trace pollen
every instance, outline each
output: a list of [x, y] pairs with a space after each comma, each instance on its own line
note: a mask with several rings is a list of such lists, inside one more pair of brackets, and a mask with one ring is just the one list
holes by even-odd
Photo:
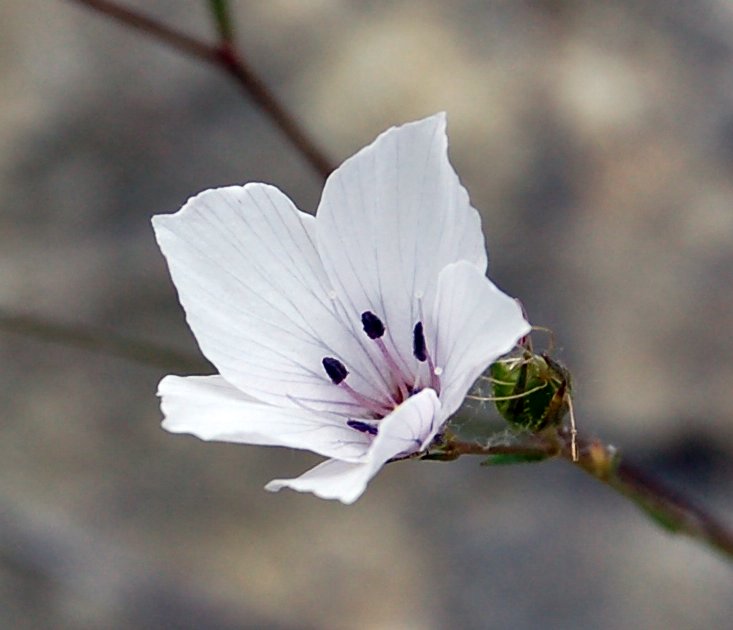
[[370, 311], [366, 311], [361, 314], [361, 319], [364, 331], [370, 339], [374, 340], [382, 337], [385, 332], [385, 327], [380, 318]]
[[348, 374], [348, 371], [342, 362], [335, 358], [329, 357], [323, 357], [322, 364], [326, 373], [332, 381], [333, 383], [337, 385], [344, 381]]

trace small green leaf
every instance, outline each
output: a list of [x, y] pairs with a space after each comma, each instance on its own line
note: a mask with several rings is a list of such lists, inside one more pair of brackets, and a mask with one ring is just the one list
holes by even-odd
[[221, 39], [224, 42], [232, 42], [234, 35], [233, 25], [229, 8], [228, 0], [209, 0], [209, 5]]
[[535, 463], [543, 461], [549, 457], [547, 454], [541, 453], [527, 453], [523, 454], [499, 454], [491, 455], [481, 462], [480, 466], [508, 465], [528, 463]]

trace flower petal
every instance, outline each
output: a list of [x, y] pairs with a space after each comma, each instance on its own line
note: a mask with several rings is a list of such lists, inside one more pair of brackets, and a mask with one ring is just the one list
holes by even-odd
[[474, 266], [464, 262], [458, 262], [448, 266], [440, 273], [433, 317], [433, 343], [437, 345], [434, 357], [436, 365], [444, 369], [441, 378], [441, 402], [447, 417], [458, 409], [470, 387], [490, 363], [511, 350], [519, 339], [530, 331], [530, 325], [524, 318], [519, 304], [512, 298], [501, 291]]
[[331, 459], [318, 465], [297, 478], [291, 479], [276, 479], [267, 484], [266, 490], [277, 491], [286, 487], [301, 492], [311, 492], [323, 499], [337, 499], [345, 504], [350, 504], [357, 500], [365, 490], [368, 483], [387, 461], [397, 456], [415, 453], [425, 448], [439, 430], [443, 418], [440, 402], [432, 389], [426, 389], [411, 397], [396, 409], [380, 423], [378, 435], [374, 440], [365, 461], [361, 463], [352, 463]]
[[229, 382], [255, 398], [280, 406], [295, 406], [294, 399], [306, 408], [355, 414], [364, 412], [342, 389], [335, 387], [324, 372], [321, 361], [327, 355], [344, 360], [350, 372], [350, 385], [367, 396], [375, 397], [381, 386], [385, 391], [384, 377], [361, 348], [363, 334], [344, 322], [344, 314], [335, 299], [314, 244], [314, 218], [298, 211], [289, 199], [273, 186], [250, 184], [243, 187], [230, 187], [206, 191], [188, 201], [178, 213], [153, 217], [157, 240], [167, 260], [189, 324], [203, 352]]
[[346, 161], [328, 178], [317, 214], [318, 249], [330, 280], [341, 298], [346, 302], [355, 316], [370, 309], [388, 324], [388, 342], [398, 353], [407, 371], [414, 373], [415, 361], [412, 355], [412, 329], [421, 316], [420, 296], [425, 314], [431, 313], [439, 271], [446, 265], [459, 260], [467, 260], [483, 272], [486, 266], [486, 256], [479, 215], [470, 205], [468, 195], [448, 161], [445, 114], [438, 115], [386, 131], [371, 144]]
[[321, 412], [317, 414], [305, 410], [280, 408], [259, 402], [243, 394], [220, 376], [216, 375], [187, 377], [167, 376], [159, 384], [158, 395], [162, 397], [161, 406], [164, 415], [163, 428], [173, 433], [190, 433], [204, 440], [210, 440], [261, 445], [283, 446], [309, 450], [325, 456], [354, 461], [364, 458], [371, 443], [370, 437], [347, 426], [344, 418]]

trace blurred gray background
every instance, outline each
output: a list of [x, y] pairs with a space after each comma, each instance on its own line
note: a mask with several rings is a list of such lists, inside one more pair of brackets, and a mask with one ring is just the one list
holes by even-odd
[[[336, 162], [348, 156], [387, 127], [443, 110], [448, 112], [451, 159], [483, 216], [493, 280], [525, 303], [533, 322], [554, 328], [575, 381], [577, 414], [582, 430], [617, 443], [633, 460], [733, 523], [733, 335], [733, 4], [727, 0], [407, 1], [390, 2], [253, 0], [234, 3], [241, 50]], [[351, 508], [290, 492], [271, 495], [261, 489], [271, 477], [298, 474], [317, 460], [301, 452], [201, 442], [162, 432], [155, 390], [163, 370], [5, 333], [0, 334], [0, 628], [728, 628], [733, 615], [732, 565], [708, 550], [660, 531], [623, 499], [562, 462], [495, 469], [479, 468], [478, 460], [390, 465]], [[322, 183], [265, 117], [223, 75], [67, 1], [3, 0], [0, 15], [0, 308], [100, 328], [196, 352], [148, 221], [152, 214], [175, 211], [189, 196], [207, 187], [255, 180], [275, 183], [304, 210], [315, 210]], [[212, 42], [215, 33], [202, 1], [128, 2]]]

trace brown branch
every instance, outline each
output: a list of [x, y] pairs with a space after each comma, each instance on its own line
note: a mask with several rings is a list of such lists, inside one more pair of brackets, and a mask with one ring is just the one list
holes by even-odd
[[578, 458], [574, 462], [572, 454], [572, 440], [569, 431], [563, 430], [553, 435], [536, 434], [518, 438], [517, 443], [488, 445], [451, 438], [449, 442], [428, 455], [426, 459], [453, 459], [466, 454], [487, 456], [506, 455], [526, 457], [527, 461], [540, 457], [561, 457], [633, 501], [658, 524], [673, 533], [682, 533], [719, 551], [733, 560], [733, 531], [706, 510], [678, 493], [672, 491], [622, 459], [618, 451], [612, 446], [604, 444], [598, 440], [576, 439]]
[[150, 342], [129, 338], [103, 330], [57, 323], [32, 316], [9, 313], [0, 310], [0, 331], [14, 333], [81, 349], [125, 359], [163, 369], [170, 372], [195, 373], [210, 372], [211, 368], [200, 356], [178, 351]]
[[293, 115], [288, 112], [231, 41], [224, 39], [217, 45], [212, 45], [177, 31], [162, 23], [109, 0], [69, 0], [101, 13], [178, 51], [214, 66], [230, 75], [244, 91], [283, 133], [294, 147], [324, 180], [333, 170], [331, 162], [302, 128]]
[[570, 454], [570, 442], [567, 434], [561, 433], [562, 443], [561, 456], [597, 479], [633, 501], [656, 522], [669, 531], [675, 533], [682, 533], [706, 543], [733, 559], [733, 532], [723, 523], [705, 509], [681, 494], [672, 490], [623, 459], [618, 451], [612, 446], [604, 444], [598, 440], [578, 440], [579, 458], [577, 462], [573, 462]]

